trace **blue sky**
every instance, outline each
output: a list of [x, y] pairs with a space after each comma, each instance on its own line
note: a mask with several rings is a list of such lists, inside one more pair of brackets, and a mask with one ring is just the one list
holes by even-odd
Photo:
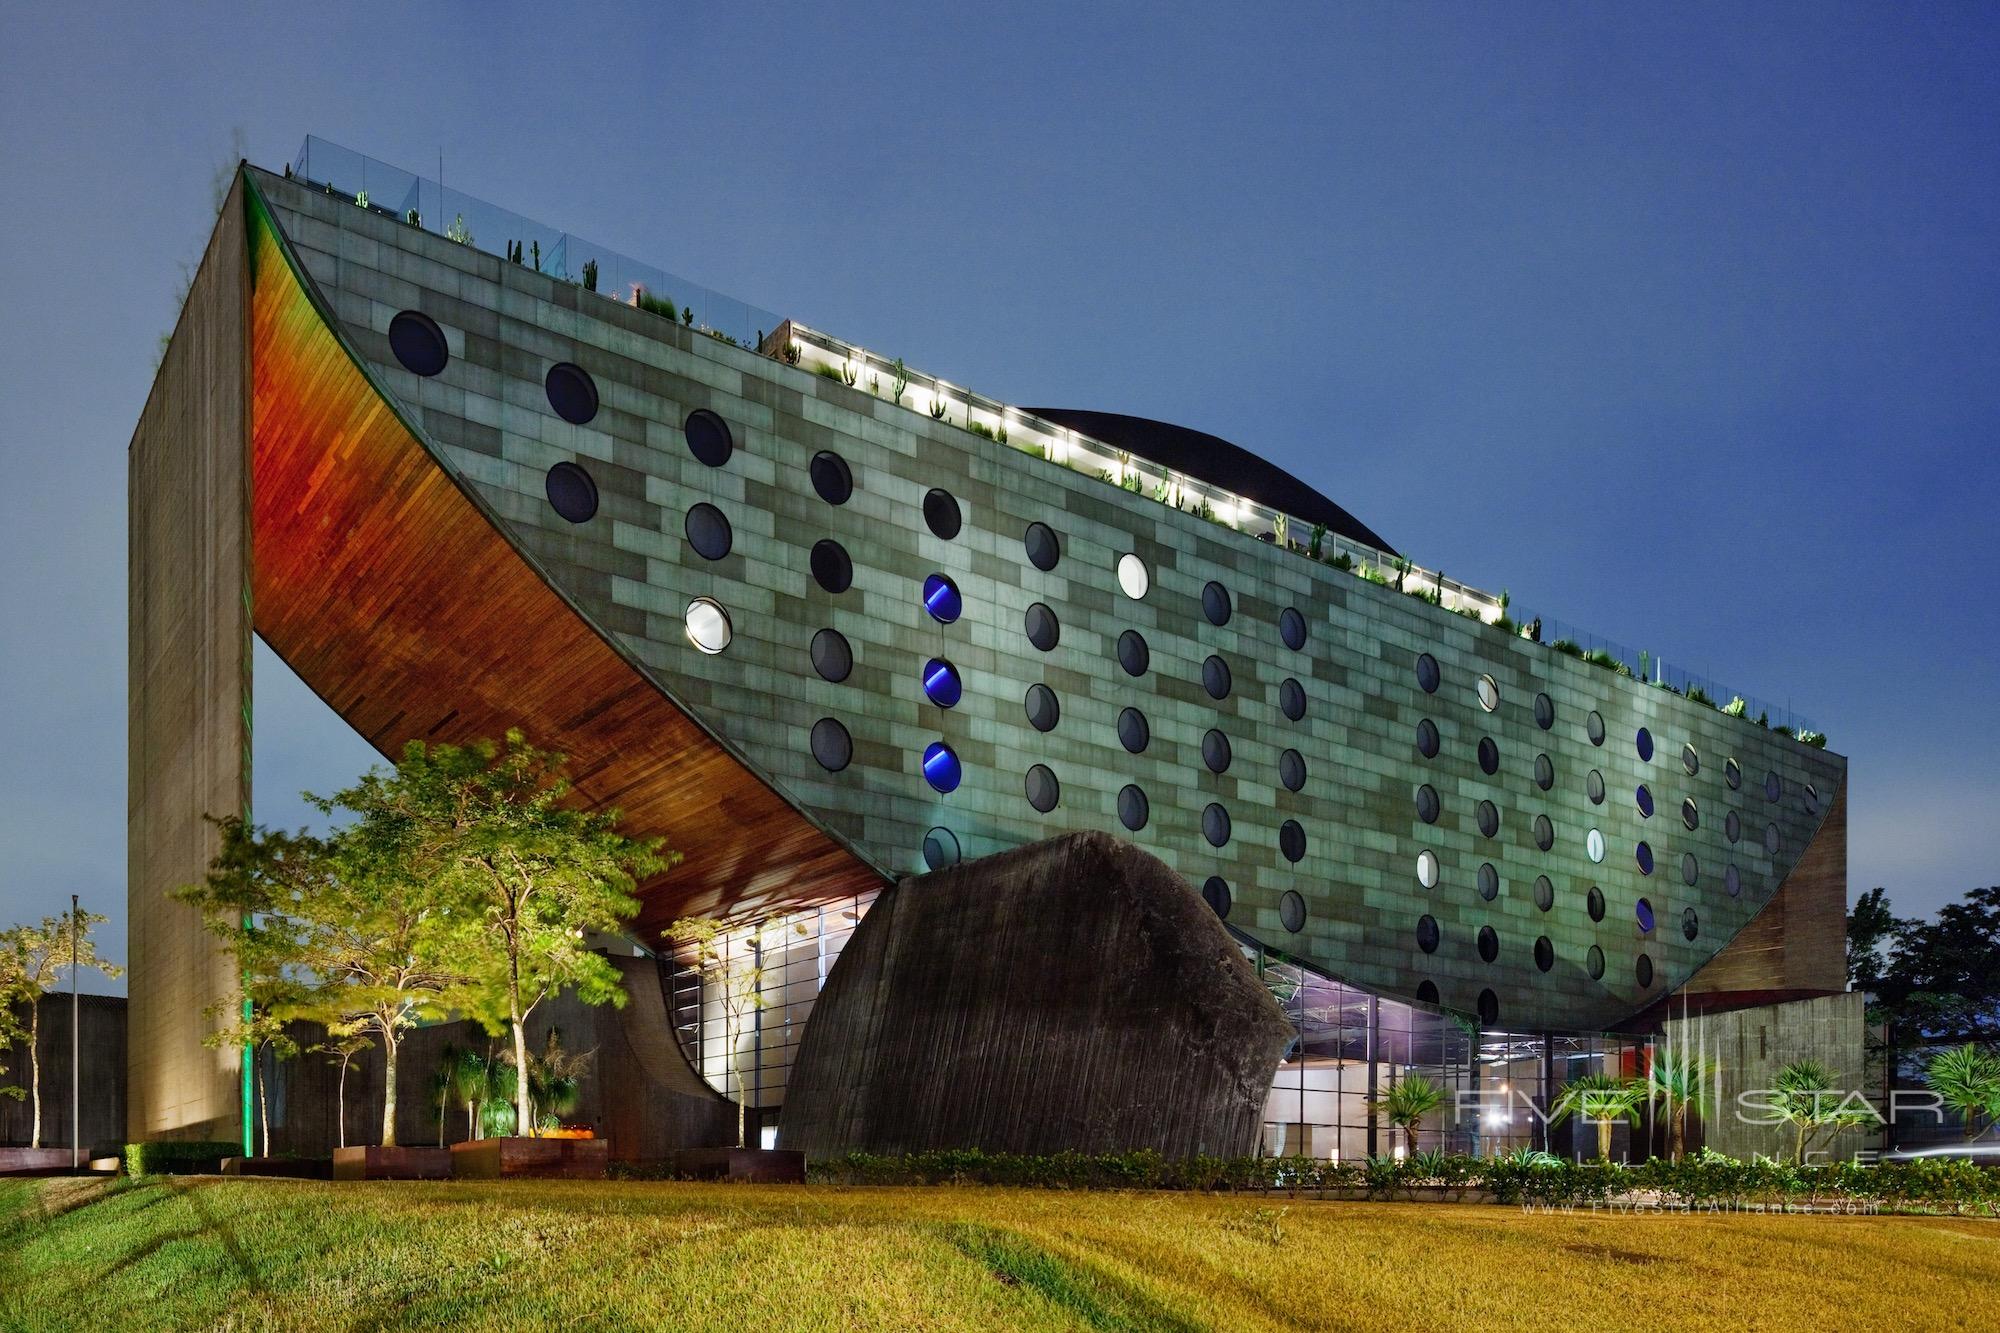
[[[2000, 10], [1965, 5], [1187, 7], [985, 5], [958, 15], [850, 3], [834, 6], [634, 6], [578, 17], [552, 6], [338, 5], [298, 19], [232, 5], [15, 7], [0, 54], [0, 173], [9, 197], [0, 325], [0, 718], [11, 753], [0, 773], [0, 923], [56, 911], [72, 890], [112, 910], [111, 953], [123, 957], [125, 451], [181, 276], [207, 235], [213, 173], [235, 153], [277, 168], [310, 132], [422, 171], [443, 155], [450, 184], [1004, 399], [1135, 412], [1218, 432], [1301, 474], [1427, 565], [1811, 715], [1851, 759], [1851, 881], [1915, 912], [2000, 877], [2000, 646], [1991, 588], [2000, 567]], [[293, 820], [298, 787], [333, 788], [370, 755], [278, 668], [259, 675], [257, 804], [266, 819]]]

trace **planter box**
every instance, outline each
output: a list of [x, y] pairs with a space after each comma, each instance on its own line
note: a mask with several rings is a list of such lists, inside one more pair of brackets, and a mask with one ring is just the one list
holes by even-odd
[[329, 1180], [333, 1178], [332, 1159], [302, 1159], [259, 1157], [230, 1157], [222, 1161], [222, 1174], [226, 1176], [287, 1178]]
[[332, 1161], [332, 1179], [339, 1181], [370, 1180], [430, 1180], [449, 1179], [452, 1174], [452, 1155], [449, 1150], [435, 1147], [397, 1147], [364, 1146], [335, 1149]]
[[450, 1150], [453, 1176], [463, 1179], [540, 1178], [599, 1179], [607, 1174], [609, 1141], [601, 1139], [571, 1139], [504, 1136], [455, 1144]]
[[727, 1147], [686, 1149], [675, 1152], [673, 1159], [676, 1174], [683, 1178], [699, 1180], [721, 1180], [752, 1183], [802, 1183], [805, 1178], [805, 1156], [802, 1151]]
[[[71, 1148], [34, 1148], [0, 1148], [0, 1176], [67, 1174], [71, 1168]], [[80, 1165], [88, 1159], [78, 1159]]]

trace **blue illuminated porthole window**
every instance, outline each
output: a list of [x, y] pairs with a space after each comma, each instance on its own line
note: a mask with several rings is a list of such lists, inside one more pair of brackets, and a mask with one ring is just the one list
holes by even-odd
[[1640, 897], [1635, 904], [1635, 916], [1641, 932], [1651, 934], [1655, 927], [1654, 911], [1648, 898]]
[[1652, 759], [1654, 751], [1654, 743], [1649, 729], [1642, 727], [1637, 730], [1635, 741], [1637, 754], [1642, 761], [1648, 762]]
[[954, 751], [942, 741], [929, 743], [922, 757], [922, 771], [927, 782], [939, 793], [949, 794], [958, 787], [962, 779], [962, 767]]
[[923, 589], [923, 603], [930, 615], [940, 623], [951, 624], [961, 617], [963, 609], [962, 597], [955, 583], [942, 573], [933, 573], [926, 578]]
[[941, 658], [932, 658], [927, 662], [922, 675], [922, 688], [927, 700], [942, 708], [953, 708], [962, 698], [962, 682], [958, 672], [950, 662]]
[[1635, 860], [1642, 874], [1648, 875], [1652, 874], [1654, 867], [1654, 856], [1649, 844], [1642, 841], [1637, 844], [1635, 852]]
[[1635, 802], [1642, 818], [1651, 818], [1655, 811], [1655, 804], [1654, 799], [1648, 787], [1642, 784], [1635, 789]]

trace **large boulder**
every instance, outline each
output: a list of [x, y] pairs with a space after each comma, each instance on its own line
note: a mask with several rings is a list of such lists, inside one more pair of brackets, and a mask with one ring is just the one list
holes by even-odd
[[970, 1147], [1020, 1153], [1158, 1151], [1170, 1157], [1253, 1152], [1272, 1075], [1293, 1034], [1289, 1023], [1214, 914], [1181, 877], [1152, 855], [1104, 833], [1076, 833], [904, 881], [883, 892], [847, 943], [814, 1007], [789, 1083], [781, 1124], [781, 1144], [819, 1157], [857, 1150], [887, 1154]]

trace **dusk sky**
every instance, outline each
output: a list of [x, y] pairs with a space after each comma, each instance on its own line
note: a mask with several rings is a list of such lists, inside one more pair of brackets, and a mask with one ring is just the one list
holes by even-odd
[[[213, 223], [212, 181], [238, 154], [278, 170], [308, 132], [428, 174], [443, 156], [448, 184], [1004, 400], [1135, 413], [1218, 433], [1301, 475], [1426, 566], [1810, 716], [1850, 760], [1851, 889], [1883, 884], [1906, 915], [2000, 879], [2000, 628], [2000, 9], [1986, 6], [1338, 6], [984, 5], [963, 15], [846, 5], [636, 5], [579, 19], [559, 5], [333, 5], [304, 20], [245, 5], [15, 6], [0, 41], [0, 174], [8, 200], [0, 305], [0, 712], [10, 753], [0, 773], [0, 925], [57, 912], [73, 890], [112, 916], [107, 952], [124, 959], [126, 449], [181, 282]], [[298, 823], [298, 789], [333, 790], [374, 756], [265, 652], [258, 659], [256, 806], [265, 822]]]

